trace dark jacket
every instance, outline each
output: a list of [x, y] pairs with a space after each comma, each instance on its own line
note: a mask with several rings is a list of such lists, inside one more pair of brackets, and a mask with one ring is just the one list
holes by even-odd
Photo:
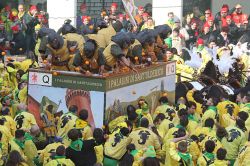
[[96, 144], [94, 139], [90, 139], [92, 140], [84, 140], [83, 142], [83, 146], [81, 150], [82, 151], [76, 151], [69, 146], [66, 150], [66, 158], [71, 159], [71, 160], [75, 165], [76, 166], [93, 166], [96, 162], [97, 161], [95, 152], [94, 147]]
[[25, 50], [26, 50], [25, 45], [25, 41], [24, 43], [25, 38], [22, 32], [18, 32], [17, 34], [13, 34], [13, 37], [11, 41], [12, 45], [11, 43], [11, 48], [10, 53], [13, 55], [17, 55], [24, 54]]

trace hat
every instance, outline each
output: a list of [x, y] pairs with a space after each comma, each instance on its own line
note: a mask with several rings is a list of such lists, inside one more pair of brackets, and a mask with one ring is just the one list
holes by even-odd
[[112, 2], [111, 7], [113, 7], [117, 8], [118, 6], [118, 4], [117, 3], [113, 3]]
[[146, 158], [147, 157], [154, 157], [152, 158], [156, 157], [156, 153], [154, 147], [153, 146], [149, 146], [144, 154]]
[[19, 26], [17, 25], [13, 26], [11, 28], [12, 31], [19, 31]]
[[223, 7], [221, 10], [221, 12], [226, 12], [224, 13], [228, 12], [228, 8]]
[[226, 18], [227, 19], [232, 19], [231, 15], [227, 15]]
[[37, 10], [37, 7], [34, 5], [33, 4], [30, 8], [29, 12], [30, 10], [30, 12], [34, 10]]
[[80, 9], [86, 9], [87, 7], [85, 3], [82, 3], [80, 7]]
[[138, 9], [139, 10], [144, 10], [144, 7], [143, 6], [139, 6]]
[[198, 38], [197, 43], [199, 45], [203, 45], [204, 44], [204, 40], [202, 38]]

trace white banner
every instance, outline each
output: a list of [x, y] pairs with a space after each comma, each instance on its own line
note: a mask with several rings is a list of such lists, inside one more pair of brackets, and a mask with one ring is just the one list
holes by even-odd
[[38, 85], [48, 86], [52, 86], [52, 74], [48, 73], [31, 72], [29, 72], [29, 73], [29, 84]]

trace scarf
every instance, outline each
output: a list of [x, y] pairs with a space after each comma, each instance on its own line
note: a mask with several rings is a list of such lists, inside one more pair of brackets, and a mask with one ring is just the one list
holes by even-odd
[[67, 158], [65, 157], [67, 156], [55, 156], [52, 158], [57, 159]]
[[209, 106], [207, 110], [211, 110], [215, 112], [216, 113], [217, 113], [217, 109], [216, 106]]
[[198, 45], [197, 51], [200, 52], [204, 49], [204, 45], [200, 45], [199, 47]]
[[133, 150], [129, 153], [134, 157], [138, 152], [138, 150]]
[[180, 129], [178, 128], [184, 128], [184, 129], [186, 128], [179, 124], [175, 126], [177, 127], [176, 128]]
[[188, 120], [189, 120], [193, 121], [198, 122], [198, 121], [193, 114], [189, 114], [188, 116]]
[[24, 16], [25, 12], [21, 12], [23, 13], [19, 12], [18, 15], [19, 20], [20, 19]]
[[210, 160], [214, 159], [215, 157], [216, 156], [212, 153], [205, 152], [204, 155], [206, 157]]
[[76, 151], [81, 151], [83, 145], [83, 141], [79, 139], [75, 141], [73, 141], [71, 142], [70, 147]]
[[31, 134], [26, 132], [24, 138], [25, 136], [25, 141], [29, 140], [33, 140], [33, 136], [29, 135]]
[[192, 165], [192, 161], [191, 157], [189, 153], [184, 153], [178, 152], [178, 155], [181, 157], [182, 161], [183, 159], [185, 163], [188, 163], [186, 164], [191, 166]]
[[23, 151], [24, 147], [24, 142], [14, 138], [14, 141]]

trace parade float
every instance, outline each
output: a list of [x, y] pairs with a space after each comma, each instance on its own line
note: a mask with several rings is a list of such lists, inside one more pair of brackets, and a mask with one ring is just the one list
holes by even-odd
[[72, 105], [78, 106], [78, 110], [85, 109], [89, 111], [89, 121], [92, 126], [101, 127], [104, 123], [113, 119], [118, 116], [126, 114], [126, 107], [130, 104], [136, 105], [139, 99], [144, 98], [149, 103], [151, 110], [154, 110], [158, 104], [158, 98], [164, 94], [168, 96], [170, 103], [174, 103], [175, 95], [175, 61], [167, 63], [159, 63], [145, 67], [139, 67], [136, 72], [129, 71], [115, 74], [111, 73], [101, 76], [97, 75], [87, 76], [75, 72], [61, 71], [51, 71], [40, 69], [29, 69], [28, 96], [28, 107], [30, 112], [34, 114], [39, 125], [40, 121], [40, 114], [45, 110], [48, 105], [53, 105], [54, 114], [58, 114], [67, 112], [69, 107]]

